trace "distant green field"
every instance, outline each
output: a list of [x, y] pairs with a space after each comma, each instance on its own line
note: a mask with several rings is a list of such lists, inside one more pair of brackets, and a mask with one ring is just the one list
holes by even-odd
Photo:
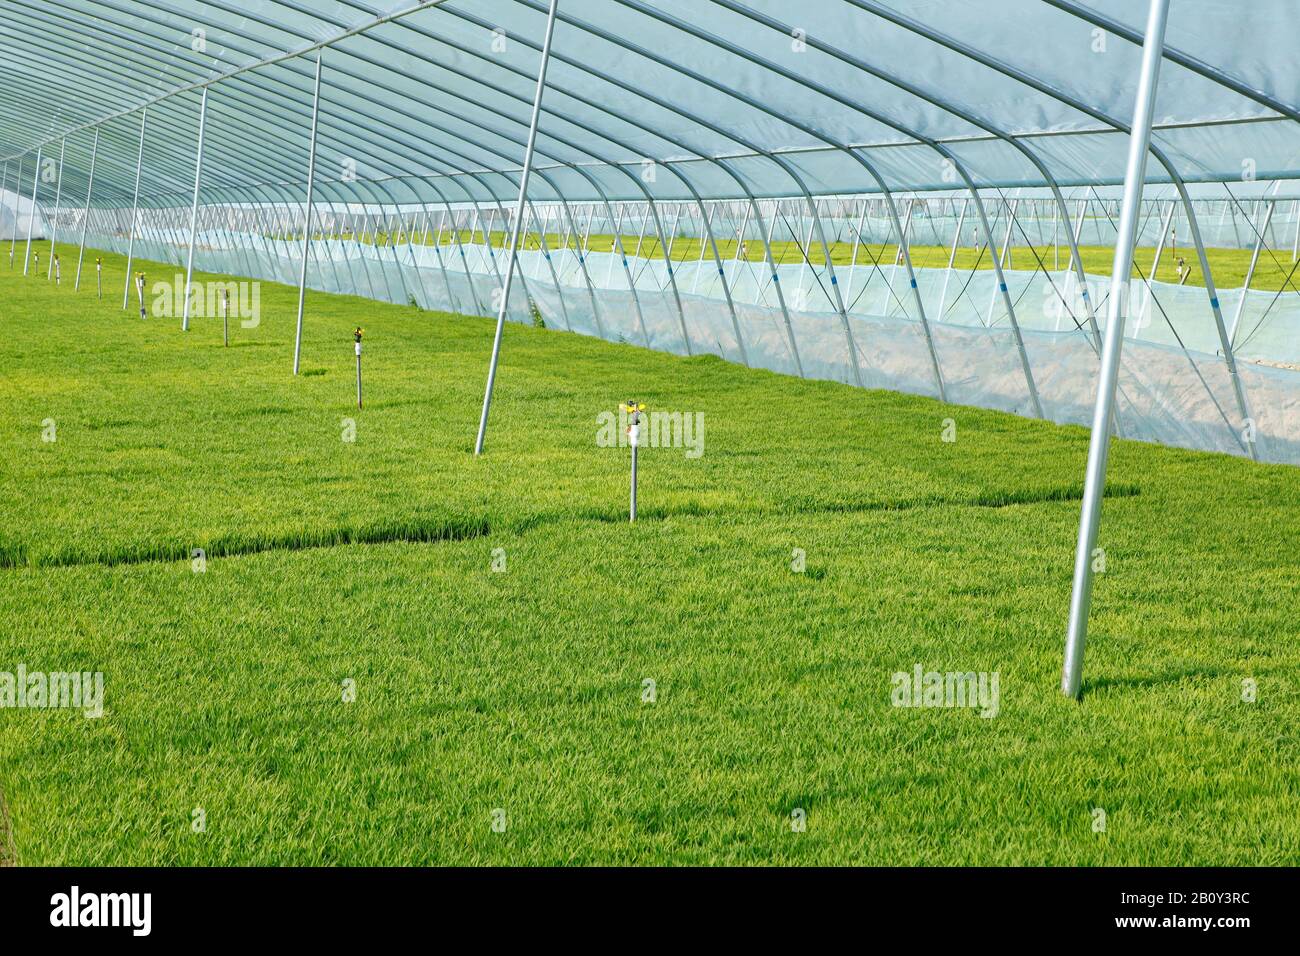
[[[1300, 293], [1300, 270], [1292, 260], [1291, 251], [1263, 250], [1251, 280], [1251, 289]], [[1069, 267], [1069, 248], [1063, 241], [1058, 247], [1012, 244], [1003, 268], [1030, 271], [1043, 268], [1054, 271]], [[1204, 287], [1203, 274], [1194, 250], [1185, 245], [1165, 247], [1154, 280]], [[856, 262], [859, 269], [870, 269], [874, 261], [883, 266], [893, 264], [898, 256], [898, 244], [858, 244], [828, 241], [832, 263], [839, 268]], [[1216, 248], [1206, 251], [1217, 288], [1239, 288], [1244, 284], [1253, 250]], [[806, 249], [791, 241], [771, 241], [772, 258], [778, 264], [798, 264], [806, 260], [816, 266], [824, 265], [825, 254], [816, 240]], [[733, 239], [717, 239], [717, 254], [724, 262], [738, 259], [762, 263], [765, 256], [762, 242], [753, 239], [742, 244]], [[697, 238], [677, 237], [670, 244], [670, 258], [674, 261], [712, 260], [713, 246]], [[1086, 273], [1110, 277], [1113, 261], [1113, 246], [1083, 246], [1079, 249]], [[917, 244], [910, 247], [914, 267], [947, 268], [952, 252], [950, 247]], [[621, 235], [624, 252], [644, 258], [663, 259], [662, 246], [654, 236]], [[993, 269], [992, 258], [987, 249], [964, 246], [958, 249], [953, 264], [956, 270]], [[381, 233], [357, 237], [381, 245], [425, 242], [423, 234]], [[1133, 278], [1149, 278], [1155, 251], [1153, 247], [1135, 248]], [[612, 234], [589, 234], [586, 247], [591, 252], [613, 252], [616, 240]], [[545, 237], [546, 249], [579, 248], [578, 239], [571, 234], [549, 233]], [[534, 232], [522, 236], [522, 248], [542, 249], [542, 233]], [[462, 243], [484, 242], [484, 231], [461, 230], [458, 237]], [[508, 248], [509, 235], [497, 229], [489, 234], [493, 247]], [[458, 236], [447, 230], [441, 236], [442, 246], [454, 244]], [[1188, 277], [1183, 281], [1178, 272], [1178, 258], [1184, 259]], [[436, 244], [437, 235], [430, 233], [428, 244]]]
[[[123, 260], [105, 255], [105, 300], [95, 300], [92, 256], [80, 294], [70, 288], [76, 249], [65, 246], [62, 288], [0, 265], [0, 671], [102, 671], [105, 713], [0, 708], [0, 858], [21, 864], [1293, 864], [1300, 860], [1300, 578], [1300, 474], [1293, 468], [1121, 441], [1114, 448], [1082, 702], [1057, 691], [1087, 432], [997, 413], [749, 370], [709, 357], [685, 359], [550, 330], [508, 326], [486, 456], [471, 456], [493, 323], [345, 297], [309, 296], [301, 377], [290, 375], [296, 290], [263, 283], [261, 324], [222, 335], [219, 319], [140, 318], [120, 309]], [[597, 446], [597, 415], [634, 396], [654, 409], [704, 413], [704, 454], [645, 449], [639, 523], [626, 523], [628, 450]], [[891, 706], [893, 676], [915, 669], [998, 674], [998, 713]], [[365, 327], [366, 408], [355, 409], [351, 330]], [[152, 279], [176, 268], [144, 263]], [[940, 441], [948, 417], [958, 440]]]

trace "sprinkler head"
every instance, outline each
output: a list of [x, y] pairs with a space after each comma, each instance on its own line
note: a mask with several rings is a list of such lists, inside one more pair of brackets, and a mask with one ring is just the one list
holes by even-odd
[[357, 327], [354, 333], [354, 338], [355, 342], [359, 343], [362, 341], [363, 329], [359, 327]]

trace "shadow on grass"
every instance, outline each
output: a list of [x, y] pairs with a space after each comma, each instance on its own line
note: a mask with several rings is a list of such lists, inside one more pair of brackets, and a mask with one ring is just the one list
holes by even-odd
[[1255, 677], [1266, 676], [1268, 672], [1253, 667], [1248, 672], [1240, 668], [1232, 668], [1199, 666], [1168, 670], [1164, 672], [1137, 676], [1113, 677], [1103, 677], [1092, 679], [1085, 679], [1081, 687], [1080, 699], [1086, 699], [1089, 693], [1111, 689], [1126, 690], [1152, 688], [1180, 683], [1184, 681], [1230, 677]]

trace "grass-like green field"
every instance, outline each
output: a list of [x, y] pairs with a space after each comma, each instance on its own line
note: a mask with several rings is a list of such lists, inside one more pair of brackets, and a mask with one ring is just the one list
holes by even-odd
[[[65, 247], [62, 287], [0, 266], [0, 671], [102, 671], [105, 713], [0, 708], [0, 857], [22, 864], [1279, 864], [1300, 862], [1300, 597], [1295, 558], [1300, 531], [1300, 474], [1293, 468], [1126, 442], [1115, 444], [1082, 702], [1057, 691], [1087, 435], [1083, 429], [662, 354], [532, 327], [508, 326], [486, 456], [471, 455], [493, 323], [343, 297], [309, 296], [302, 376], [291, 376], [295, 290], [264, 283], [261, 322], [223, 346], [219, 319], [141, 318], [121, 309], [122, 259], [105, 256], [105, 300], [70, 287], [75, 248]], [[597, 446], [597, 416], [626, 398], [705, 417], [704, 455], [656, 447], [642, 453], [640, 522], [626, 523], [628, 450]], [[893, 674], [923, 670], [997, 673], [998, 710], [892, 707]], [[354, 408], [352, 328], [365, 327], [366, 408]], [[956, 420], [956, 442], [940, 440], [946, 418]], [[145, 263], [152, 280], [176, 269]]]
[[[1292, 259], [1292, 250], [1263, 249], [1251, 275], [1252, 248], [1211, 248], [1206, 252], [1217, 289], [1241, 288], [1250, 273], [1252, 290], [1300, 293], [1300, 269]], [[1193, 247], [1166, 245], [1154, 276], [1151, 272], [1155, 247], [1139, 247], [1134, 250], [1132, 278], [1204, 287], [1204, 275]], [[510, 237], [505, 231], [444, 230], [440, 235], [431, 229], [429, 236], [399, 231], [341, 235], [379, 245], [434, 244], [440, 241], [443, 246], [490, 242], [494, 248], [508, 249]], [[946, 246], [915, 244], [909, 248], [915, 268], [945, 269], [951, 260], [956, 271], [992, 270], [993, 258], [986, 246], [962, 246], [955, 251]], [[897, 243], [858, 243], [827, 240], [831, 261], [837, 269], [853, 265], [864, 270], [901, 261]], [[1070, 267], [1070, 251], [1064, 239], [1060, 244], [1033, 246], [1016, 242], [1008, 249], [1003, 268], [1025, 271], [1046, 270], [1054, 272]], [[769, 243], [773, 260], [777, 265], [807, 263], [822, 267], [827, 255], [816, 240], [806, 248], [799, 242], [776, 240]], [[552, 251], [564, 247], [606, 253], [617, 250], [614, 234], [589, 234], [583, 243], [571, 233], [546, 233], [545, 248]], [[717, 255], [724, 263], [735, 260], [765, 262], [765, 251], [761, 241], [720, 238], [716, 242]], [[714, 247], [697, 237], [676, 237], [670, 242], [669, 258], [675, 261], [713, 261]], [[1079, 252], [1086, 274], [1110, 277], [1113, 263], [1113, 246], [1082, 245]], [[628, 257], [663, 260], [662, 245], [655, 236], [623, 235], [618, 237]], [[534, 232], [521, 235], [521, 247], [530, 250], [543, 249], [543, 234]], [[1179, 272], [1179, 259], [1187, 271], [1185, 280]]]

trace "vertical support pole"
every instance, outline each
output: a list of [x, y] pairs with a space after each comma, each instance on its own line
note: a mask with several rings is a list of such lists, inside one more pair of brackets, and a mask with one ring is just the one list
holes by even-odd
[[51, 232], [49, 253], [47, 267], [47, 280], [53, 275], [55, 248], [61, 199], [62, 173], [66, 144], [66, 136], [61, 141], [60, 154], [57, 178], [54, 214]]
[[142, 116], [138, 149], [137, 164], [133, 196], [132, 213], [128, 244], [128, 250], [124, 283], [123, 310], [128, 306], [132, 274], [133, 251], [138, 214], [138, 205], [142, 166], [144, 141], [147, 119], [147, 106], [142, 109]]
[[619, 251], [621, 245], [620, 238], [622, 223], [625, 212], [625, 208], [621, 203], [618, 212], [617, 221], [613, 221], [613, 209], [606, 203], [611, 219], [613, 231], [613, 238], [610, 257], [607, 261], [607, 268], [604, 283], [605, 289], [610, 287], [615, 257], [615, 253]]
[[691, 295], [697, 294], [700, 276], [703, 271], [703, 263], [707, 248], [705, 233], [711, 234], [709, 224], [717, 206], [710, 207], [706, 215], [704, 207], [698, 204], [700, 209], [702, 226], [699, 239], [700, 243], [700, 254], [692, 284]]
[[[1197, 251], [1197, 255], [1224, 357], [1225, 365], [1229, 373], [1238, 407], [1244, 426], [1250, 415], [1246, 395], [1237, 370], [1231, 342], [1224, 321], [1221, 307], [1208, 256], [1194, 208], [1181, 177], [1174, 176], [1174, 183], [1189, 220], [1189, 232]], [[1255, 440], [1249, 437], [1244, 444], [1253, 460], [1257, 460], [1258, 454]]]
[[1151, 0], [1147, 23], [1129, 149], [1108, 308], [1108, 314], [1088, 458], [1077, 548], [1061, 687], [1064, 694], [1077, 699], [1082, 681], [1082, 668], [1093, 582], [1093, 550], [1097, 539], [1110, 439], [1110, 424], [1118, 381], [1126, 303], [1125, 293], [1130, 281], [1139, 209], [1145, 177], [1153, 111], [1168, 13], [1168, 0]]
[[[758, 234], [762, 242], [764, 258], [769, 268], [772, 283], [783, 318], [793, 358], [799, 377], [803, 378], [805, 375], [793, 330], [792, 324], [780, 280], [777, 265], [772, 255], [770, 244], [771, 231], [765, 228], [759, 204], [751, 193], [749, 197]], [[775, 215], [772, 221], [772, 229], [775, 225]]]
[[321, 51], [318, 49], [316, 58], [307, 178], [305, 199], [302, 252], [299, 280], [293, 365], [293, 375], [299, 374], [306, 282], [312, 223], [312, 206], [318, 123], [321, 74]]
[[888, 317], [893, 296], [893, 283], [898, 266], [904, 260], [904, 250], [909, 242], [909, 232], [913, 218], [914, 198], [908, 200], [904, 214], [904, 222], [900, 231], [896, 231], [899, 241], [894, 262], [890, 269], [890, 273], [886, 280], [886, 285], [882, 302], [877, 314], [884, 317]]
[[9, 161], [5, 160], [3, 173], [0, 177], [0, 199], [7, 193], [7, 187], [9, 167]]
[[[1000, 260], [996, 253], [995, 241], [983, 202], [973, 182], [963, 166], [958, 164], [957, 168], [965, 183], [974, 202], [984, 236], [991, 254], [996, 283], [1004, 302], [1015, 341], [1022, 369], [1031, 401], [1036, 417], [1045, 418], [1021, 332]], [[950, 159], [956, 160], [950, 153], [946, 153]]]
[[1059, 236], [1060, 214], [1060, 207], [1054, 209], [1053, 228], [1053, 267], [1054, 271], [1059, 271]]
[[[812, 218], [812, 225], [809, 235], [809, 246], [813, 229], [815, 229], [822, 252], [833, 296], [833, 304], [841, 319], [846, 341], [850, 365], [854, 375], [855, 384], [860, 388], [864, 387], [859, 353], [852, 331], [845, 304], [834, 269], [831, 254], [816, 203], [800, 181], [799, 184], [804, 193], [804, 199]], [[810, 258], [805, 251], [805, 264], [810, 263]], [[787, 165], [783, 163], [783, 168], [794, 177]]]
[[606, 338], [598, 301], [586, 262], [586, 242], [578, 228], [568, 203], [561, 198], [561, 203], [569, 222], [575, 246], [576, 262], [588, 292], [598, 336], [602, 338]]
[[[15, 201], [13, 205], [13, 212], [11, 217], [13, 224], [11, 232], [11, 247], [9, 259], [9, 264], [12, 269], [16, 246], [17, 228], [19, 209], [18, 202], [21, 192], [21, 182], [23, 157], [19, 157], [15, 188], [14, 189]], [[7, 184], [7, 166], [5, 180]]]
[[960, 239], [969, 202], [969, 198], [965, 198], [963, 202], [957, 221], [947, 267], [940, 295], [936, 317], [937, 322], [943, 322], [945, 305], [951, 277], [955, 263], [955, 259], [960, 243]]
[[[623, 219], [626, 209], [625, 205], [620, 205], [619, 220], [615, 230], [611, 253], [611, 257], [617, 255], [621, 260], [625, 276], [632, 298], [643, 340], [647, 348], [652, 348], [638, 294], [636, 288], [635, 279], [628, 261], [627, 253], [622, 240], [621, 230]], [[613, 212], [606, 198], [605, 205], [611, 217]]]
[[[1147, 278], [1153, 284], [1156, 280], [1159, 266], [1172, 220], [1177, 204], [1171, 203], [1168, 211], [1162, 222], [1161, 231], [1155, 248], [1152, 265]], [[1142, 313], [1136, 325], [1135, 333], [1145, 327], [1148, 320], [1154, 293], [1149, 288], [1143, 303]]]
[[548, 15], [523, 165], [510, 245], [508, 268], [504, 279], [483, 405], [475, 447], [475, 456], [482, 454], [499, 356], [511, 284], [516, 264], [518, 240], [524, 217], [523, 213], [530, 174], [553, 33], [558, 0], [550, 0]]
[[[996, 264], [998, 268], [1004, 268], [1012, 239], [1012, 233], [1015, 223], [1015, 218], [1019, 201], [1018, 199], [1006, 205], [1008, 213], [1007, 226], [1002, 247], [1000, 252], [990, 247], [990, 253], [996, 257]], [[991, 292], [986, 325], [992, 325], [994, 312], [999, 290], [995, 287]]]
[[940, 401], [946, 403], [946, 391], [936, 347], [929, 321], [927, 317], [919, 290], [910, 252], [910, 244], [908, 231], [913, 217], [913, 206], [909, 203], [907, 224], [900, 224], [895, 203], [891, 194], [887, 190], [884, 195], [889, 214], [894, 228], [901, 236], [900, 250], [907, 273], [908, 279], [931, 360], [932, 368]]
[[5, 160], [3, 173], [0, 177], [0, 198], [7, 192], [7, 186], [9, 166], [9, 161]]
[[34, 172], [31, 202], [27, 219], [27, 231], [23, 275], [27, 276], [29, 268], [32, 233], [36, 208], [36, 203], [41, 171], [40, 169], [43, 152], [43, 145], [38, 150]]
[[[702, 267], [704, 247], [703, 243], [707, 242], [707, 247], [711, 254], [719, 277], [730, 316], [742, 364], [748, 368], [750, 364], [725, 271], [711, 224], [712, 214], [704, 221], [705, 235], [702, 239], [701, 267]], [[703, 215], [704, 209], [701, 197], [688, 185]], [[722, 208], [720, 203], [714, 205], [714, 210]]]
[[182, 323], [182, 331], [188, 331], [191, 296], [191, 286], [194, 248], [197, 228], [197, 216], [201, 177], [208, 87], [204, 87], [200, 107], [195, 173], [192, 201], [189, 242], [184, 290], [184, 299]]
[[76, 276], [74, 284], [74, 291], [78, 291], [82, 269], [89, 218], [90, 203], [93, 191], [94, 174], [97, 158], [97, 150], [99, 139], [100, 129], [96, 126], [89, 176], [85, 208], [83, 216], [82, 229]]
[[550, 209], [547, 210], [545, 218], [538, 218], [534, 204], [529, 204], [533, 221], [539, 228], [539, 244], [541, 256], [549, 270], [555, 289], [561, 313], [568, 331], [572, 331], [572, 326], [562, 288], [554, 264], [546, 237], [547, 222], [549, 221]]
[[1293, 243], [1293, 253], [1292, 260], [1294, 264], [1300, 257], [1300, 200], [1296, 200], [1293, 204], [1292, 214], [1296, 221], [1296, 224]]
[[630, 503], [630, 523], [635, 523], [637, 515], [637, 489], [638, 467], [639, 431], [640, 427], [638, 403], [629, 403], [630, 419], [628, 430], [629, 443], [631, 448]]
[[1263, 243], [1275, 209], [1276, 201], [1272, 200], [1263, 205], [1256, 217], [1256, 227], [1257, 237], [1241, 292], [1228, 333], [1229, 345], [1235, 347], [1236, 334], [1248, 297], [1248, 293], [1258, 262]]
[[[845, 298], [851, 302], [853, 301], [852, 290], [860, 246], [865, 244], [863, 230], [868, 208], [868, 201], [863, 199], [861, 211], [856, 228], [853, 234], [853, 250], [845, 290]], [[868, 274], [868, 283], [871, 278]]]
[[661, 251], [664, 259], [668, 282], [672, 292], [679, 319], [686, 354], [690, 357], [693, 353], [679, 288], [672, 262], [672, 245], [676, 238], [681, 208], [676, 209], [670, 234], [666, 237], [664, 231], [662, 221], [655, 203], [647, 192], [647, 200], [654, 223]]

